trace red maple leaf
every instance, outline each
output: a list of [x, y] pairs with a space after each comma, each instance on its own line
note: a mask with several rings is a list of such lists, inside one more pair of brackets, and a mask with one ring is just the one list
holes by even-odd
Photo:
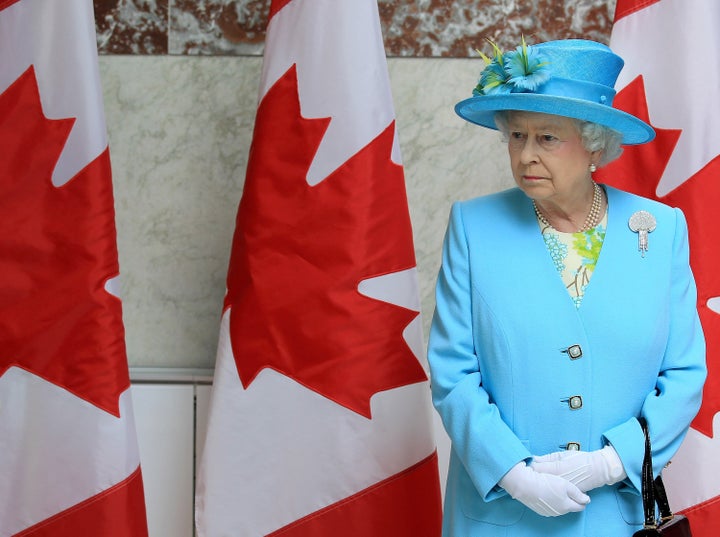
[[271, 2], [270, 11], [268, 16], [268, 20], [269, 20], [286, 5], [290, 3], [291, 0], [272, 0]]
[[118, 274], [110, 164], [107, 150], [62, 187], [55, 187], [51, 181], [52, 173], [74, 123], [74, 119], [49, 120], [44, 116], [34, 69], [30, 68], [0, 95], [0, 147], [4, 148], [0, 162], [0, 324], [0, 376], [11, 366], [23, 368], [119, 417], [119, 395], [129, 386], [120, 301], [104, 289], [106, 281]]
[[[597, 179], [613, 186], [651, 198], [682, 209], [687, 219], [690, 245], [690, 260], [698, 289], [698, 309], [707, 342], [708, 379], [705, 386], [702, 406], [692, 426], [707, 436], [712, 437], [713, 430], [712, 423], [714, 416], [720, 409], [720, 316], [708, 307], [707, 303], [710, 298], [720, 296], [720, 250], [715, 239], [708, 232], [714, 225], [717, 208], [720, 204], [720, 182], [716, 180], [720, 172], [720, 156], [715, 157], [706, 166], [676, 188], [663, 196], [656, 196], [658, 184], [681, 134], [681, 130], [668, 130], [655, 127], [657, 138], [650, 143], [638, 146], [627, 146], [620, 159], [598, 171]], [[649, 116], [643, 81], [641, 75], [618, 93], [614, 106], [637, 116], [649, 123]]]
[[356, 288], [362, 280], [415, 267], [415, 259], [402, 168], [390, 160], [394, 131], [394, 123], [321, 183], [309, 187], [305, 177], [330, 120], [301, 117], [296, 72], [294, 65], [276, 82], [259, 104], [245, 187], [239, 209], [228, 278], [228, 290], [225, 306], [230, 308], [231, 342], [241, 382], [246, 388], [263, 368], [272, 368], [324, 396], [366, 417], [370, 417], [370, 396], [380, 391], [426, 380], [425, 372], [402, 337], [402, 331], [419, 313], [361, 295]]
[[660, 1], [661, 0], [617, 0], [614, 18], [614, 24], [616, 24], [619, 20], [651, 5]]

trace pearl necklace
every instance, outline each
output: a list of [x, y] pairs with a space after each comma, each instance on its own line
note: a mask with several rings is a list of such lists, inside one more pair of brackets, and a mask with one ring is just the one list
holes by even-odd
[[[582, 227], [576, 233], [582, 233], [596, 226], [600, 218], [601, 207], [602, 203], [602, 190], [598, 184], [593, 181], [593, 198], [589, 213], [588, 214]], [[535, 200], [533, 200], [532, 203], [537, 217], [543, 225], [553, 227], [541, 212]]]

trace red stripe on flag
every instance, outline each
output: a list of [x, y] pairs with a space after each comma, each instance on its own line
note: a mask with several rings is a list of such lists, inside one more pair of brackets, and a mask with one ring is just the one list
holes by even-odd
[[440, 502], [437, 453], [434, 454], [406, 470], [348, 498], [296, 521], [289, 525], [267, 535], [266, 537], [306, 537], [310, 535], [314, 537], [366, 537], [370, 535], [391, 535], [395, 537], [437, 537], [441, 530], [441, 515], [437, 507]]
[[617, 0], [614, 18], [615, 23], [624, 17], [636, 12], [660, 1], [661, 0]]
[[716, 497], [682, 511], [682, 513], [689, 519], [692, 531], [693, 537], [717, 537], [717, 521], [720, 520], [720, 496]]
[[106, 537], [144, 537], [148, 536], [144, 498], [144, 492], [141, 471], [139, 466], [128, 478], [112, 487], [107, 489], [93, 497], [31, 527], [18, 533], [14, 537], [77, 537], [81, 535], [92, 535]]
[[18, 2], [20, 0], [0, 0], [0, 11]]

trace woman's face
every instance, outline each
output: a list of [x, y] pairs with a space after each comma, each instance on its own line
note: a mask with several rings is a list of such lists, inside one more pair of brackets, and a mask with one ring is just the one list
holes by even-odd
[[508, 147], [513, 175], [517, 184], [530, 198], [541, 201], [548, 201], [562, 206], [566, 203], [572, 203], [573, 199], [585, 195], [591, 179], [589, 165], [597, 160], [597, 155], [584, 148], [575, 120], [563, 117], [539, 113], [513, 111], [508, 114]]

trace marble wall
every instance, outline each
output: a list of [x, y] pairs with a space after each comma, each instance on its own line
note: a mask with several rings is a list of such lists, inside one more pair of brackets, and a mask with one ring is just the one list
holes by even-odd
[[[101, 70], [114, 179], [124, 315], [129, 362], [132, 366], [213, 368], [234, 220], [241, 193], [255, 114], [268, 0], [95, 0]], [[486, 35], [511, 48], [523, 33], [533, 41], [584, 35], [607, 43], [615, 1], [595, 0], [462, 1], [430, 0], [399, 1], [379, 0], [415, 239], [425, 334], [434, 307], [433, 286], [439, 263], [439, 251], [451, 202], [511, 186], [505, 149], [497, 134], [471, 125], [454, 116], [453, 104], [471, 93], [481, 66], [473, 50]]]
[[[482, 39], [490, 38], [505, 48], [515, 47], [522, 33], [532, 42], [561, 38], [585, 37], [607, 43], [615, 5], [613, 0], [378, 0], [381, 21], [387, 54], [391, 57], [471, 57]], [[99, 50], [105, 54], [240, 55], [261, 55], [270, 0], [95, 0]]]

